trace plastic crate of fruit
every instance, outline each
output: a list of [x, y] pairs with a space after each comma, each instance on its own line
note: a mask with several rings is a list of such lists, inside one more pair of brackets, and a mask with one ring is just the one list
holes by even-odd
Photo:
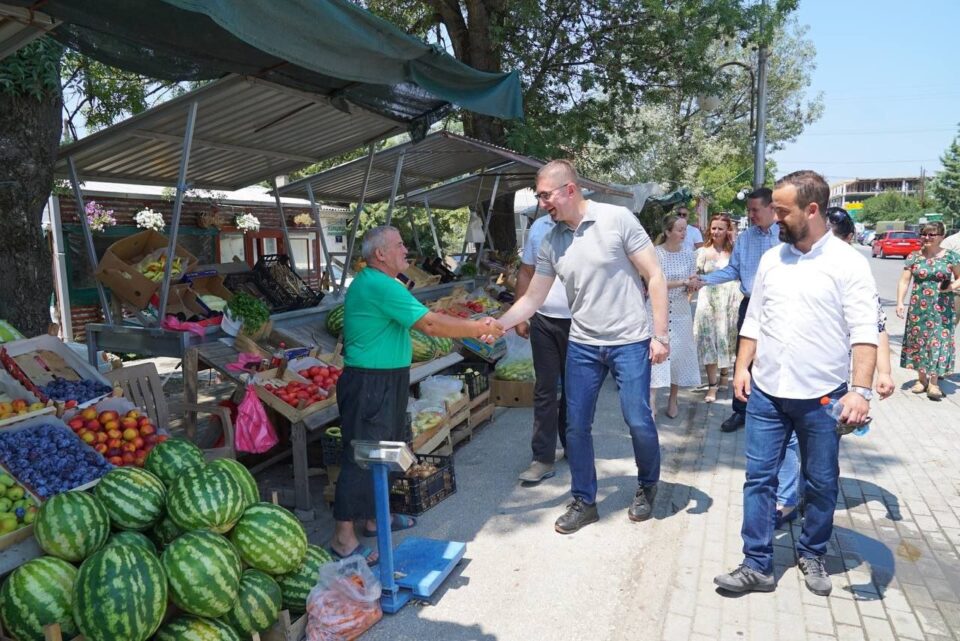
[[340, 428], [337, 426], [327, 427], [321, 437], [322, 457], [323, 465], [326, 467], [333, 465], [339, 465], [342, 451], [342, 438]]
[[391, 511], [415, 516], [423, 513], [456, 492], [456, 481], [452, 457], [427, 455], [417, 456], [418, 462], [393, 481], [390, 492], [390, 505]]
[[290, 264], [290, 258], [286, 255], [265, 255], [259, 258], [252, 272], [257, 275], [259, 284], [272, 296], [282, 303], [287, 310], [302, 309], [317, 306], [321, 301], [324, 295], [313, 290], [293, 268]]

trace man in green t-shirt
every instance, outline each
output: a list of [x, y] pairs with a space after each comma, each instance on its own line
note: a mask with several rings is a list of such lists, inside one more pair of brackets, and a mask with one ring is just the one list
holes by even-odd
[[[476, 338], [502, 335], [502, 330], [490, 319], [463, 319], [431, 312], [411, 294], [396, 278], [407, 266], [407, 250], [397, 229], [389, 226], [379, 226], [368, 231], [363, 238], [362, 255], [368, 265], [355, 278], [345, 295], [344, 332], [345, 369], [337, 384], [337, 399], [341, 420], [343, 451], [334, 504], [335, 531], [329, 548], [338, 558], [360, 553], [371, 564], [377, 560], [376, 551], [359, 543], [354, 527], [355, 521], [362, 521], [364, 536], [376, 536], [375, 508], [372, 476], [353, 461], [352, 440], [396, 441], [403, 440], [409, 384], [412, 347], [409, 331], [413, 327], [431, 336]], [[396, 530], [412, 527], [415, 523], [413, 518], [393, 514], [391, 527]]]

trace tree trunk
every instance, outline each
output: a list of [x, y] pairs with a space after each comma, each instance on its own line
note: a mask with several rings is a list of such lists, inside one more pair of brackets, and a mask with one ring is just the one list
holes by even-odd
[[0, 315], [27, 336], [45, 333], [50, 322], [49, 302], [53, 287], [51, 252], [41, 229], [42, 211], [53, 186], [53, 170], [62, 128], [62, 97], [58, 89], [54, 95], [47, 95], [40, 99], [26, 95], [12, 96], [0, 91], [0, 238], [7, 239], [0, 254]]

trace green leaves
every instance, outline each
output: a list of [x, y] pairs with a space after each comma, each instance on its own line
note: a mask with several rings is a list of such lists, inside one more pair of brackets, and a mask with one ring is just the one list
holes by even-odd
[[960, 216], [960, 137], [955, 137], [951, 144], [941, 157], [943, 168], [937, 175], [931, 189], [942, 204], [944, 211], [952, 214], [955, 218]]
[[29, 95], [39, 100], [59, 90], [60, 84], [60, 59], [63, 52], [63, 47], [50, 38], [42, 37], [0, 62], [0, 92], [10, 95]]

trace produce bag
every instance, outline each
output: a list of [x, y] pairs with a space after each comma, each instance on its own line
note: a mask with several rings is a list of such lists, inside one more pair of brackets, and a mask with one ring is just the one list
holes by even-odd
[[277, 444], [278, 438], [274, 428], [267, 417], [261, 402], [256, 393], [253, 385], [247, 385], [244, 397], [237, 409], [237, 414], [235, 424], [235, 449], [238, 451], [254, 453], [262, 453], [267, 451]]
[[306, 641], [352, 641], [357, 638], [383, 617], [379, 600], [381, 593], [381, 584], [361, 555], [354, 555], [337, 562], [324, 564], [320, 567], [318, 582], [309, 595], [307, 601], [308, 620], [306, 634]]
[[422, 399], [409, 402], [408, 407], [408, 413], [412, 418], [411, 430], [413, 437], [417, 436], [432, 429], [444, 421], [446, 416], [446, 410], [442, 400], [430, 399]]
[[511, 381], [535, 381], [531, 343], [529, 341], [518, 336], [513, 330], [505, 334], [506, 348], [506, 355], [497, 362], [494, 372], [496, 378]]
[[420, 398], [424, 400], [434, 400], [453, 404], [462, 398], [463, 381], [456, 377], [452, 376], [432, 376], [420, 382]]

